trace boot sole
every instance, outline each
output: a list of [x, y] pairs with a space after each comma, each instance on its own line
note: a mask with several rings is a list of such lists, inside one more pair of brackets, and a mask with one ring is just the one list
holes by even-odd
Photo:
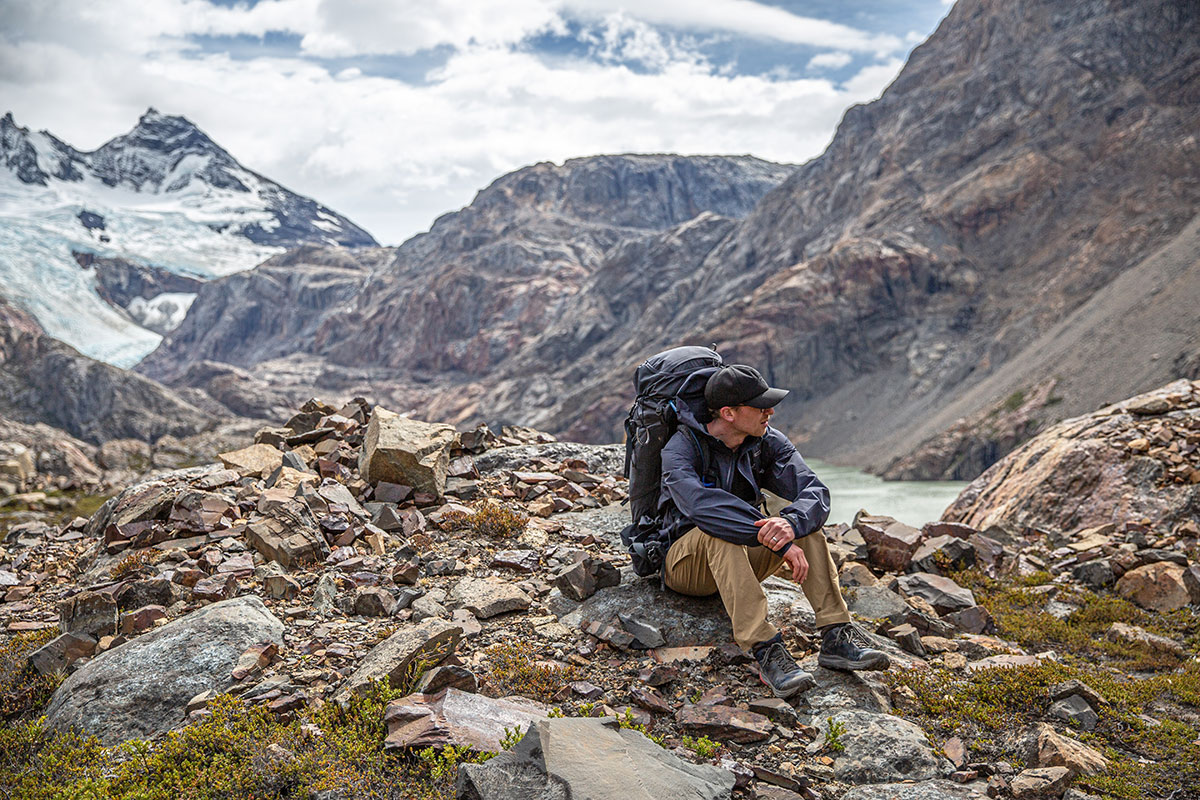
[[890, 669], [890, 660], [885, 653], [880, 653], [878, 657], [865, 659], [857, 661], [851, 660], [844, 657], [819, 655], [818, 660], [819, 665], [828, 669], [847, 671], [880, 671]]
[[760, 674], [760, 682], [771, 690], [776, 697], [784, 699], [809, 691], [816, 686], [816, 681], [814, 677], [810, 676], [806, 679], [799, 682], [795, 687], [788, 689], [780, 689], [772, 686], [763, 679]]

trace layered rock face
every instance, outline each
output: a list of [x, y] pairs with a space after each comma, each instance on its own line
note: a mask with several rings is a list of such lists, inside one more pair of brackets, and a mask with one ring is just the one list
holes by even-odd
[[[488, 375], [511, 355], [530, 349], [565, 310], [567, 303], [620, 246], [641, 241], [704, 213], [740, 218], [791, 169], [748, 157], [605, 156], [529, 167], [503, 177], [481, 192], [469, 207], [439, 219], [428, 232], [391, 251], [333, 251], [311, 248], [279, 257], [251, 272], [212, 282], [201, 291], [186, 322], [138, 367], [150, 375], [170, 381], [198, 357], [247, 366], [295, 352], [314, 354], [333, 364], [387, 369], [392, 376], [412, 371]], [[552, 346], [545, 353], [560, 365], [562, 354]], [[716, 242], [711, 235], [695, 244], [707, 250]], [[599, 329], [583, 336], [586, 344], [606, 333]], [[707, 222], [727, 233], [729, 220]]]
[[943, 518], [982, 528], [1000, 524], [1018, 530], [1027, 527], [1063, 532], [1137, 519], [1156, 529], [1189, 524], [1193, 529], [1200, 518], [1200, 381], [1182, 380], [1087, 415], [1068, 420], [1040, 434], [976, 479], [947, 510]]
[[202, 410], [150, 379], [83, 356], [69, 346], [44, 334], [33, 318], [0, 299], [0, 416], [23, 423], [45, 423], [95, 445], [111, 439], [131, 438], [154, 442], [164, 435], [185, 436], [214, 426], [217, 416]]
[[[717, 342], [728, 359], [758, 364], [772, 382], [795, 390], [776, 420], [806, 437], [814, 455], [881, 466], [956, 423], [1056, 376], [1055, 402], [1030, 419], [1026, 435], [1048, 420], [1091, 409], [1097, 401], [1151, 388], [1175, 377], [1175, 361], [1195, 351], [1200, 268], [1192, 245], [1197, 237], [1196, 142], [1200, 18], [1194, 4], [1178, 2], [1081, 4], [960, 2], [878, 102], [848, 111], [828, 152], [796, 171], [701, 261], [684, 270], [685, 284], [661, 283], [682, 300], [664, 320], [620, 331], [625, 342], [637, 330], [641, 355], [674, 341]], [[535, 423], [592, 436], [598, 415], [617, 420], [623, 403], [598, 400], [604, 386], [623, 386], [638, 357], [631, 352], [621, 368], [575, 394]], [[997, 458], [1018, 441], [1000, 436], [978, 448]], [[911, 477], [940, 477], [947, 463], [926, 472]], [[620, 436], [615, 424], [602, 433]]]

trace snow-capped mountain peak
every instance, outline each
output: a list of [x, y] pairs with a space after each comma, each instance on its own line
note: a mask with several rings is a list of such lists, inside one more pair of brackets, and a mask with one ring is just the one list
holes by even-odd
[[[34, 132], [18, 125], [10, 111], [0, 118], [0, 292], [34, 315], [46, 331], [90, 356], [128, 367], [157, 344], [160, 331], [177, 323], [190, 297], [176, 291], [169, 297], [172, 314], [149, 314], [147, 310], [166, 308], [166, 301], [149, 293], [114, 306], [111, 292], [97, 292], [104, 283], [103, 265], [120, 262], [133, 268], [204, 279], [250, 268], [285, 249], [310, 244], [353, 246], [375, 246], [374, 238], [343, 216], [246, 168], [190, 120], [150, 108], [129, 132], [114, 138], [92, 152], [79, 151], [47, 131]], [[156, 278], [143, 285], [161, 287], [164, 283]]]
[[51, 178], [67, 181], [79, 181], [84, 177], [78, 166], [83, 163], [82, 155], [46, 131], [32, 132], [16, 124], [10, 111], [0, 118], [0, 161], [24, 183], [46, 186]]
[[92, 172], [106, 185], [115, 186], [123, 183], [138, 191], [170, 192], [184, 189], [194, 177], [213, 187], [241, 192], [251, 191], [236, 173], [247, 172], [237, 161], [196, 126], [184, 117], [164, 115], [151, 107], [140, 119], [137, 125], [128, 133], [110, 140], [91, 155]]

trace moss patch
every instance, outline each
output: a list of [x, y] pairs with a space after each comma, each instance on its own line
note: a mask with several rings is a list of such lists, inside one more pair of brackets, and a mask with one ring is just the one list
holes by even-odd
[[452, 798], [458, 764], [483, 760], [491, 756], [454, 747], [403, 754], [384, 753], [383, 744], [387, 729], [382, 719], [387, 702], [399, 693], [380, 682], [362, 696], [353, 698], [345, 708], [329, 703], [301, 720], [281, 724], [263, 706], [250, 708], [237, 699], [225, 695], [211, 702], [207, 717], [154, 743], [134, 741], [115, 747], [104, 747], [94, 738], [48, 732], [40, 719], [0, 728], [0, 794], [19, 800], [55, 800], [59, 798], [139, 800], [232, 800], [236, 798], [307, 798], [323, 790], [340, 789], [350, 797], [437, 800]]
[[1074, 785], [1110, 798], [1166, 797], [1178, 786], [1200, 786], [1200, 729], [1157, 713], [1157, 725], [1143, 717], [1149, 704], [1197, 706], [1200, 701], [1200, 666], [1194, 662], [1177, 671], [1137, 679], [1097, 666], [1044, 662], [1035, 666], [992, 668], [964, 674], [941, 669], [890, 672], [886, 676], [898, 701], [899, 714], [917, 721], [938, 744], [955, 735], [962, 737], [974, 756], [1023, 763], [1025, 754], [1017, 747], [1021, 733], [1045, 717], [1050, 704], [1048, 687], [1074, 677], [1092, 686], [1109, 704], [1097, 710], [1100, 720], [1094, 732], [1076, 732], [1078, 738], [1101, 751], [1110, 761], [1110, 769], [1102, 776], [1079, 776]]
[[1061, 587], [1055, 596], [1056, 600], [1078, 606], [1078, 610], [1061, 619], [1045, 612], [1046, 596], [1031, 587], [1050, 582], [1048, 573], [1039, 573], [1011, 584], [1002, 584], [973, 569], [952, 575], [959, 584], [972, 589], [978, 602], [993, 615], [1000, 635], [1026, 646], [1043, 649], [1052, 648], [1059, 652], [1090, 659], [1101, 659], [1121, 669], [1132, 670], [1172, 669], [1179, 666], [1180, 659], [1172, 655], [1148, 649], [1141, 645], [1109, 641], [1104, 635], [1115, 621], [1135, 625], [1154, 633], [1181, 641], [1194, 652], [1200, 645], [1200, 619], [1186, 609], [1166, 614], [1150, 614], [1126, 599], [1110, 594], [1098, 594], [1079, 587]]

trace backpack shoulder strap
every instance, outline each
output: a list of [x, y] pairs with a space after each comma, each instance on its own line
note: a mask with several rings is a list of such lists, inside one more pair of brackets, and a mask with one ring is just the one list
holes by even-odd
[[711, 465], [710, 451], [707, 445], [701, 441], [695, 431], [685, 426], [680, 426], [685, 428], [690, 436], [701, 458], [701, 465], [700, 476], [702, 481], [707, 481], [709, 478], [709, 469]]

